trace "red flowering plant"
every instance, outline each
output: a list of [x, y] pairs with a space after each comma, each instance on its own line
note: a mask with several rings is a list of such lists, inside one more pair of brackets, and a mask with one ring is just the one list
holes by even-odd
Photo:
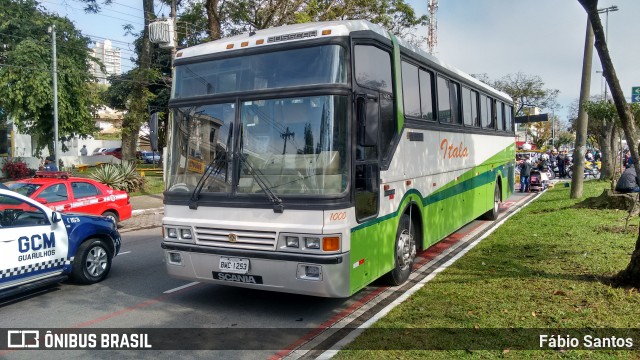
[[6, 158], [3, 163], [2, 170], [7, 177], [11, 179], [18, 179], [27, 177], [31, 174], [31, 170], [27, 167], [26, 163], [19, 158]]

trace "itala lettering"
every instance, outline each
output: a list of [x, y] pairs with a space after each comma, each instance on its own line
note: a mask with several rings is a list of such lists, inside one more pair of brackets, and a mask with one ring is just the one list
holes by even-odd
[[461, 158], [465, 158], [469, 156], [468, 149], [461, 141], [457, 147], [453, 144], [449, 144], [448, 138], [447, 140], [446, 138], [441, 141], [440, 145], [440, 149], [443, 153], [443, 159]]

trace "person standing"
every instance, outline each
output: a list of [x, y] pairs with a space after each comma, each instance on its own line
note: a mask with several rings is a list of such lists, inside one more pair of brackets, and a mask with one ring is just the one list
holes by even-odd
[[86, 145], [82, 145], [84, 146], [80, 149], [80, 155], [82, 156], [86, 156], [88, 155], [88, 151]]
[[58, 171], [58, 167], [57, 167], [53, 158], [51, 157], [47, 157], [45, 160], [44, 172], [45, 171]]
[[530, 188], [530, 174], [532, 169], [532, 165], [531, 161], [527, 155], [526, 159], [521, 161], [520, 166], [520, 192], [529, 192]]
[[559, 177], [562, 178], [566, 177], [565, 163], [565, 159], [566, 155], [565, 156], [564, 152], [562, 152], [558, 154], [556, 159], [559, 173]]

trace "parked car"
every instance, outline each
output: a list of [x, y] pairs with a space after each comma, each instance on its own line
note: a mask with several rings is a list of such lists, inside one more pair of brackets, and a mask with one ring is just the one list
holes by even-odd
[[101, 154], [105, 155], [112, 155], [117, 158], [121, 160], [122, 158], [122, 148], [111, 148], [107, 150]]
[[148, 164], [155, 163], [159, 163], [161, 158], [160, 154], [158, 152], [146, 151], [141, 151], [140, 154], [140, 158], [143, 162]]
[[10, 185], [10, 189], [20, 194], [31, 198], [55, 211], [81, 213], [100, 215], [109, 218], [116, 224], [131, 217], [132, 209], [128, 192], [113, 189], [97, 181], [85, 178], [71, 177], [65, 172], [55, 172], [39, 171], [34, 178], [20, 180]]
[[91, 284], [103, 280], [109, 273], [113, 257], [118, 254], [121, 244], [121, 237], [114, 223], [106, 218], [89, 215], [61, 214], [34, 200], [13, 191], [0, 189], [0, 276], [0, 297], [13, 295], [18, 292], [64, 280], [69, 276], [78, 283]]
[[108, 150], [108, 148], [100, 148], [101, 147], [94, 149], [94, 150], [91, 155], [103, 155], [104, 152]]

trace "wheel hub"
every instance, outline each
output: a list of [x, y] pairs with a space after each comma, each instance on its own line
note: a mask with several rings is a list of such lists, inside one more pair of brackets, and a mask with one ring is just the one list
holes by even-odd
[[415, 257], [416, 251], [415, 244], [411, 235], [407, 229], [403, 230], [398, 239], [398, 243], [396, 252], [398, 262], [403, 270], [407, 268], [411, 263]]
[[107, 253], [103, 248], [99, 247], [94, 247], [88, 252], [86, 260], [86, 268], [91, 276], [99, 276], [106, 270], [107, 260]]

